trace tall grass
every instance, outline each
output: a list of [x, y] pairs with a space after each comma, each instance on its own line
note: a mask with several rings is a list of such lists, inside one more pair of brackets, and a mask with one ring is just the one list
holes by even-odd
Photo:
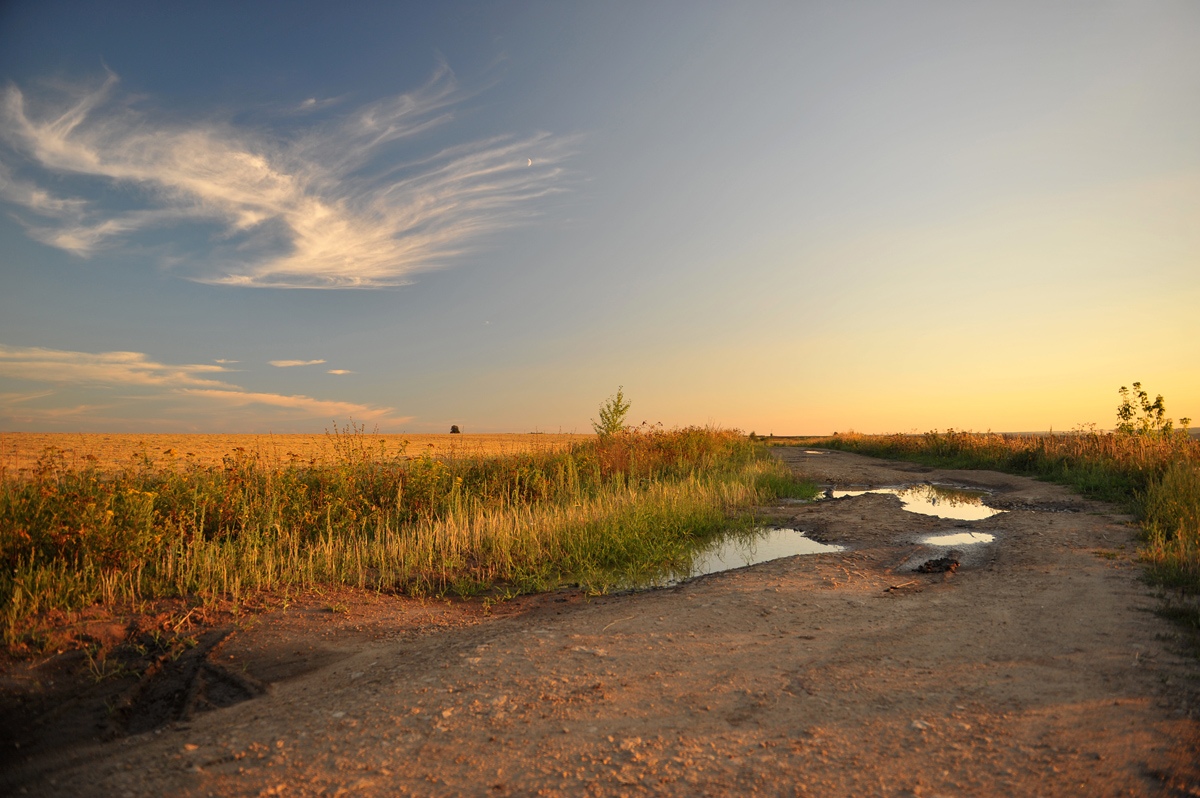
[[526, 593], [571, 581], [601, 591], [687, 565], [701, 542], [731, 525], [730, 510], [802, 490], [787, 470], [736, 433], [692, 428], [605, 436], [560, 452], [535, 452], [493, 459], [436, 460], [430, 457], [382, 456], [361, 431], [334, 433], [337, 459], [325, 465], [297, 460], [269, 465], [243, 449], [230, 453], [222, 467], [159, 469], [149, 460], [118, 473], [65, 467], [61, 453], [49, 449], [27, 479], [0, 477], [0, 624], [8, 643], [41, 612], [105, 602], [123, 602], [170, 596], [227, 597], [237, 601], [248, 590], [331, 583], [417, 594], [454, 592], [465, 596], [495, 587]]
[[1143, 557], [1152, 581], [1200, 594], [1200, 441], [1185, 434], [1128, 434], [1006, 435], [948, 430], [917, 435], [879, 435], [840, 434], [820, 441], [822, 445], [878, 456], [910, 460], [943, 467], [993, 469], [1034, 476], [1075, 487], [1085, 495], [1116, 503], [1131, 511], [1142, 523]]

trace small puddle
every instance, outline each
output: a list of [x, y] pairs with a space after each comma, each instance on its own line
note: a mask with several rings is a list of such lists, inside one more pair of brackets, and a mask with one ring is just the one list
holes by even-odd
[[826, 490], [825, 495], [829, 498], [836, 498], [860, 496], [868, 493], [894, 495], [901, 499], [904, 510], [920, 514], [955, 520], [982, 520], [1006, 511], [990, 508], [982, 502], [989, 493], [981, 491], [935, 485], [920, 485], [903, 488], [878, 488], [859, 490]]
[[965, 531], [960, 532], [928, 536], [922, 539], [923, 544], [938, 546], [948, 546], [969, 545], [994, 542], [995, 537], [988, 533]]

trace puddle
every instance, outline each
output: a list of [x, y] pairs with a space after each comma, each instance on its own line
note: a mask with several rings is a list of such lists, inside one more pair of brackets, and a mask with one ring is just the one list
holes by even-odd
[[902, 572], [942, 573], [953, 573], [960, 567], [975, 567], [984, 565], [993, 555], [993, 550], [984, 544], [992, 543], [995, 539], [995, 535], [962, 529], [952, 529], [941, 533], [928, 535], [919, 539], [920, 543], [937, 548], [932, 551], [925, 549], [911, 554], [895, 570]]
[[707, 548], [697, 552], [690, 563], [653, 576], [645, 576], [625, 585], [625, 589], [637, 590], [673, 586], [692, 578], [762, 563], [797, 555], [842, 552], [846, 547], [820, 543], [805, 536], [804, 531], [788, 528], [765, 528], [750, 534], [732, 535], [713, 541]]
[[802, 531], [789, 528], [769, 528], [745, 538], [730, 537], [719, 541], [712, 547], [698, 554], [687, 578], [734, 569], [796, 555], [840, 552], [846, 550], [842, 546], [819, 543], [805, 536]]
[[995, 538], [992, 534], [978, 532], [963, 531], [959, 532], [936, 535], [926, 537], [921, 540], [923, 544], [938, 546], [948, 546], [969, 545], [993, 542]]
[[859, 496], [870, 493], [895, 495], [901, 499], [904, 510], [920, 514], [955, 520], [982, 520], [1007, 511], [990, 508], [983, 503], [983, 498], [989, 496], [988, 492], [935, 485], [920, 485], [903, 488], [878, 488], [859, 490], [825, 490], [826, 498], [837, 498]]
[[818, 451], [814, 450], [805, 450], [804, 453], [810, 455], [816, 455], [825, 454], [825, 452]]

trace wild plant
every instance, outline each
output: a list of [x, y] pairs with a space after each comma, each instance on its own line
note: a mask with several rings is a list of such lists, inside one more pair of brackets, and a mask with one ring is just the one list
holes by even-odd
[[600, 421], [592, 420], [593, 429], [597, 435], [602, 436], [614, 435], [626, 430], [625, 418], [631, 406], [629, 402], [625, 400], [623, 393], [623, 386], [619, 386], [618, 390], [615, 395], [610, 397], [600, 406], [599, 411]]
[[660, 427], [591, 439], [566, 451], [525, 453], [499, 458], [436, 459], [428, 454], [389, 456], [360, 428], [333, 430], [335, 458], [327, 463], [293, 459], [272, 465], [255, 453], [235, 448], [220, 466], [158, 470], [142, 461], [116, 473], [66, 467], [58, 453], [49, 452], [28, 479], [0, 478], [0, 626], [9, 642], [45, 610], [185, 595], [206, 603], [217, 595], [238, 602], [250, 591], [336, 583], [411, 593], [478, 593], [499, 585], [522, 593], [570, 581], [605, 591], [639, 569], [668, 567], [704, 538], [731, 524], [729, 512], [799, 488], [789, 471], [735, 432], [692, 428], [664, 432]]

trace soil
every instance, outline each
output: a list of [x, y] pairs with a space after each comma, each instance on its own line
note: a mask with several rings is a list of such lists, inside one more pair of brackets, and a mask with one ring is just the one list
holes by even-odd
[[[793, 468], [831, 487], [893, 486], [933, 482], [988, 490], [987, 504], [1008, 511], [974, 523], [906, 513], [895, 496], [874, 494], [760, 508], [767, 523], [799, 528], [846, 551], [784, 559], [692, 580], [669, 589], [598, 598], [567, 591], [498, 603], [422, 601], [347, 591], [291, 597], [248, 617], [182, 607], [137, 629], [97, 617], [85, 623], [93, 654], [142, 658], [97, 684], [80, 650], [8, 664], [3, 675], [4, 747], [0, 793], [75, 796], [545, 795], [1096, 796], [1200, 795], [1197, 658], [1180, 629], [1155, 615], [1156, 599], [1139, 578], [1133, 527], [1113, 509], [1034, 480], [983, 471], [942, 471], [834, 452], [775, 449]], [[941, 549], [919, 543], [927, 534], [951, 530], [988, 532], [995, 542]], [[917, 570], [938, 558], [956, 560], [957, 568]]]

